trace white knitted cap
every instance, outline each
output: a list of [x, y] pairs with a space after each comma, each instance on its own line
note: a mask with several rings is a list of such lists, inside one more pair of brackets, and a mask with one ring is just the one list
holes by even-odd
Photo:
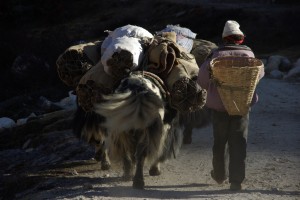
[[225, 24], [222, 35], [223, 38], [228, 36], [231, 35], [244, 35], [242, 31], [239, 29], [240, 25], [235, 21], [231, 20], [228, 20]]

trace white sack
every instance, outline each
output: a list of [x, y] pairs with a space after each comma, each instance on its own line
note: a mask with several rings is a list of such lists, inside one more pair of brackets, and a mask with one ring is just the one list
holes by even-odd
[[113, 40], [119, 37], [127, 36], [128, 37], [143, 38], [143, 37], [152, 38], [154, 37], [149, 31], [141, 27], [133, 25], [127, 25], [115, 29], [114, 31], [107, 31], [109, 34], [104, 40], [101, 47], [101, 55], [103, 55], [106, 50]]
[[107, 61], [112, 58], [112, 56], [115, 52], [119, 52], [118, 53], [122, 50], [126, 50], [130, 52], [133, 56], [133, 64], [130, 69], [133, 70], [137, 68], [142, 60], [143, 56], [143, 49], [139, 39], [138, 38], [123, 36], [124, 37], [119, 37], [112, 40], [111, 43], [103, 54], [101, 58], [101, 63], [102, 63], [104, 67], [104, 72], [109, 73], [108, 68], [111, 67], [107, 65]]
[[150, 32], [143, 28], [138, 26], [132, 25], [128, 25], [121, 27], [117, 28], [112, 32], [110, 34], [113, 39], [118, 38], [116, 37], [121, 37], [125, 36], [139, 38], [147, 37], [148, 38], [152, 38], [154, 37]]
[[181, 46], [189, 53], [191, 52], [193, 45], [193, 40], [189, 38], [191, 38], [195, 39], [197, 34], [191, 31], [190, 29], [178, 26], [179, 25], [167, 25], [166, 28], [161, 31], [162, 32], [175, 32], [176, 34], [176, 42]]

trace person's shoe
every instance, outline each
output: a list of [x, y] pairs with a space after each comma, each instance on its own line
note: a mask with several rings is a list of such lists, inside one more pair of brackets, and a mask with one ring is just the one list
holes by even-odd
[[222, 184], [225, 180], [218, 180], [215, 175], [214, 170], [211, 170], [211, 175], [212, 179], [214, 179], [218, 184]]
[[242, 185], [239, 183], [231, 183], [230, 188], [230, 190], [234, 191], [238, 191], [242, 190]]

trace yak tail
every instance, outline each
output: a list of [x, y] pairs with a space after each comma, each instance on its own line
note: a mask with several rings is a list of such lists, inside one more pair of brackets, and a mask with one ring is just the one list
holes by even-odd
[[72, 124], [73, 129], [73, 133], [79, 138], [83, 139], [87, 142], [90, 143], [96, 140], [97, 141], [102, 141], [106, 135], [106, 130], [100, 125], [105, 121], [104, 117], [99, 115], [94, 112], [86, 112], [79, 106], [78, 106], [73, 119], [73, 126]]
[[107, 119], [104, 125], [108, 130], [116, 132], [122, 132], [132, 130], [143, 129], [151, 125], [158, 118], [163, 119], [165, 113], [164, 108], [164, 104], [161, 95], [142, 84], [139, 84], [134, 87], [135, 90], [129, 88], [119, 93], [114, 93], [110, 95], [103, 95], [104, 103], [99, 103], [94, 105], [94, 111], [99, 114], [103, 116]]

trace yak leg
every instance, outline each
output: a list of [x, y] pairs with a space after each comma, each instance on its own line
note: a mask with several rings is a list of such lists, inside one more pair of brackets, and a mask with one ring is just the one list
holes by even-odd
[[128, 155], [125, 155], [123, 159], [123, 169], [124, 173], [123, 177], [125, 181], [128, 181], [132, 179], [133, 175], [133, 163], [132, 159], [129, 158]]
[[141, 143], [137, 145], [136, 152], [136, 170], [135, 175], [133, 179], [133, 187], [137, 189], [144, 189], [144, 185], [145, 185], [144, 181], [143, 170], [144, 165], [146, 156], [146, 145], [142, 143]]
[[149, 174], [151, 176], [157, 176], [161, 174], [160, 165], [160, 164], [158, 161], [156, 162], [150, 167]]
[[95, 147], [95, 151], [96, 151], [95, 155], [95, 159], [100, 162], [101, 162], [101, 169], [103, 170], [107, 170], [111, 168], [111, 166], [107, 151], [106, 146], [105, 148], [105, 143], [103, 142], [104, 143], [97, 144]]
[[185, 124], [184, 131], [183, 136], [184, 134], [183, 140], [183, 144], [191, 144], [192, 142], [192, 136], [193, 126], [190, 124]]

